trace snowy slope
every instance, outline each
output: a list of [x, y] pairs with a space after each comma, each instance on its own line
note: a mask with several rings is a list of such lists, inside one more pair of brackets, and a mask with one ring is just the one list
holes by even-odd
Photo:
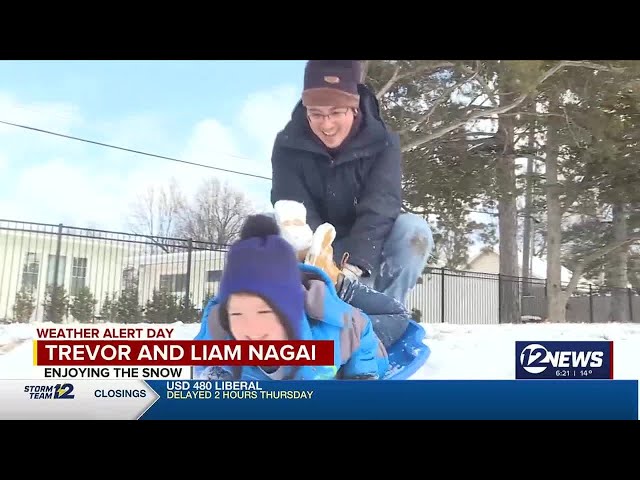
[[[412, 379], [513, 379], [515, 370], [515, 341], [586, 340], [614, 340], [614, 377], [618, 379], [640, 379], [640, 324], [563, 324], [491, 325], [472, 325], [426, 324], [427, 337], [425, 341], [433, 351], [428, 362]], [[32, 344], [30, 340], [34, 338], [36, 325], [13, 324], [0, 326], [0, 379], [17, 378], [29, 378], [32, 374]], [[166, 325], [175, 328], [173, 339], [192, 339], [198, 331], [200, 324], [176, 324]], [[158, 327], [163, 325], [153, 324]]]

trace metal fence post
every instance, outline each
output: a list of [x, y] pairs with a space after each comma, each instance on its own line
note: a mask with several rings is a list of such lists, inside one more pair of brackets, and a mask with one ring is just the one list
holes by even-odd
[[193, 247], [192, 238], [188, 240], [187, 264], [186, 280], [185, 293], [186, 298], [185, 299], [185, 306], [187, 309], [190, 305], [190, 290], [191, 274], [192, 252]]
[[52, 294], [56, 291], [57, 287], [57, 280], [59, 269], [59, 263], [61, 251], [61, 241], [62, 235], [63, 225], [61, 222], [58, 226], [56, 253], [54, 263], [54, 268], [53, 283]]
[[592, 284], [589, 284], [589, 313], [590, 323], [593, 323], [594, 319], [593, 304], [593, 299]]
[[498, 272], [498, 324], [502, 324], [502, 303], [503, 293], [502, 291], [503, 287], [503, 283], [502, 274]]
[[445, 323], [445, 301], [446, 303], [445, 297], [445, 267], [442, 267], [441, 272], [441, 323]]

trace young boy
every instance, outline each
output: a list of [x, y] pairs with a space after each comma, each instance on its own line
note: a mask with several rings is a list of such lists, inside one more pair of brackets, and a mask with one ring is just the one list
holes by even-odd
[[241, 238], [229, 250], [218, 296], [209, 302], [204, 311], [200, 331], [195, 340], [222, 340], [226, 339], [249, 340], [333, 340], [335, 348], [334, 364], [323, 367], [195, 367], [193, 377], [215, 379], [292, 380], [357, 379], [375, 380], [383, 377], [389, 367], [387, 352], [374, 330], [370, 318], [340, 298], [336, 292], [333, 280], [321, 269], [315, 266], [300, 263], [295, 250], [282, 235], [275, 219], [264, 215], [256, 215], [248, 218], [241, 233]]

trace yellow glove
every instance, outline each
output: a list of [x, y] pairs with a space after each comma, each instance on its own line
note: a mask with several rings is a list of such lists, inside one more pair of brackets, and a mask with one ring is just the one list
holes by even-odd
[[315, 266], [323, 270], [332, 280], [335, 286], [343, 274], [341, 270], [335, 263], [333, 257], [333, 249], [332, 244], [336, 235], [336, 229], [329, 223], [324, 223], [317, 228], [313, 235], [312, 242], [305, 259], [305, 263]]

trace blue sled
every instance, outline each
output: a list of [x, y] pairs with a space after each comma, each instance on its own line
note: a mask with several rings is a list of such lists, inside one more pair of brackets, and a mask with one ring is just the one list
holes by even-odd
[[[407, 328], [403, 336], [394, 344], [387, 348], [387, 351], [389, 356], [390, 366], [385, 375], [381, 380], [407, 380], [419, 370], [427, 361], [431, 353], [430, 348], [422, 342], [426, 335], [425, 331], [417, 322], [410, 320]], [[194, 340], [200, 340], [205, 338], [206, 327], [204, 321], [199, 332], [196, 336]], [[198, 377], [204, 367], [194, 367], [192, 371], [194, 378]]]
[[423, 343], [426, 333], [420, 325], [414, 321], [411, 320], [403, 336], [394, 344], [387, 349], [389, 355], [390, 367], [386, 374], [381, 380], [406, 380], [418, 371], [427, 361], [430, 355], [431, 351], [429, 347]]
[[[422, 342], [426, 335], [425, 331], [419, 324], [411, 320], [403, 336], [393, 345], [387, 348], [387, 351], [389, 356], [390, 366], [385, 375], [381, 380], [407, 380], [419, 370], [427, 361], [431, 352], [430, 348]], [[198, 378], [204, 367], [193, 367], [194, 378]], [[196, 340], [201, 339], [201, 331], [196, 338]], [[260, 380], [260, 378], [246, 378], [249, 380]]]

